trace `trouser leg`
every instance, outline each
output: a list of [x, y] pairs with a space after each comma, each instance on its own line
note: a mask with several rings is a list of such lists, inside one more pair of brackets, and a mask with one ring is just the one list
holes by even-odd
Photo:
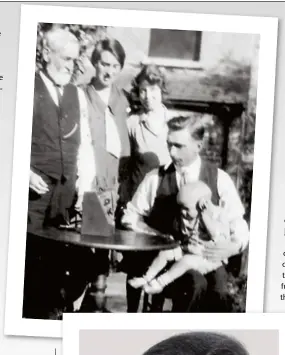
[[145, 273], [155, 257], [157, 256], [157, 252], [129, 252], [124, 254], [124, 267], [127, 274], [126, 283], [127, 307], [127, 312], [134, 313], [138, 311], [139, 307], [142, 290], [133, 288], [128, 282], [131, 278], [138, 277], [142, 276]]
[[39, 246], [40, 245], [39, 241], [35, 236], [27, 234], [26, 245], [26, 253], [25, 268], [24, 279], [23, 302], [23, 312], [22, 316], [25, 318], [36, 318], [41, 315], [42, 310], [40, 305], [41, 295], [41, 267], [42, 269], [41, 260], [41, 252]]
[[166, 287], [165, 291], [166, 295], [171, 297], [173, 303], [172, 312], [178, 313], [187, 312], [202, 312], [204, 304], [203, 305], [204, 298], [207, 288], [207, 281], [205, 277], [200, 273], [194, 270], [190, 270], [170, 285]]
[[91, 253], [85, 273], [90, 284], [90, 286], [87, 290], [81, 308], [81, 312], [106, 312], [106, 297], [105, 293], [107, 286], [107, 280], [109, 272], [110, 263], [109, 256], [109, 250], [102, 250], [98, 249]]
[[142, 292], [142, 289], [140, 288], [137, 289], [132, 287], [132, 286], [127, 282], [135, 276], [131, 275], [127, 275], [126, 283], [126, 287], [127, 305], [127, 312], [130, 313], [134, 313], [138, 312], [139, 305]]
[[31, 189], [29, 191], [28, 214], [27, 229], [28, 233], [36, 232], [42, 229], [45, 223], [47, 218], [47, 214], [50, 206], [52, 196], [54, 191], [55, 183], [52, 179], [46, 176], [42, 176], [44, 180], [47, 183], [49, 191], [44, 194], [40, 195]]
[[28, 234], [27, 236], [26, 251], [25, 276], [24, 283], [23, 312], [23, 317], [28, 318], [47, 319], [55, 307], [62, 308], [64, 298], [60, 291], [61, 287], [61, 282], [63, 271], [60, 267], [60, 262], [61, 254], [57, 248], [57, 244], [52, 241], [46, 240], [37, 236]]
[[228, 275], [226, 269], [222, 266], [214, 271], [209, 273], [205, 276], [207, 280], [208, 284], [206, 300], [206, 308], [207, 312], [215, 312], [219, 313], [224, 312], [230, 312], [229, 306], [229, 302], [227, 288], [227, 281]]

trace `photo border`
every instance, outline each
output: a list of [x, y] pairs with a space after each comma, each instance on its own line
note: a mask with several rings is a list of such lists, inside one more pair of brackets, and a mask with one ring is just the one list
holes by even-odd
[[79, 350], [80, 330], [107, 330], [111, 331], [122, 330], [154, 330], [193, 331], [201, 331], [246, 330], [278, 330], [279, 334], [279, 354], [285, 354], [285, 332], [284, 315], [271, 313], [263, 314], [252, 314], [248, 313], [244, 314], [227, 314], [223, 313], [219, 314], [202, 314], [192, 313], [191, 315], [183, 314], [164, 313], [160, 314], [122, 314], [122, 313], [113, 318], [111, 314], [98, 314], [98, 317], [91, 314], [64, 314], [63, 319], [63, 332], [62, 355], [80, 355]]
[[250, 233], [246, 312], [263, 312], [267, 235], [270, 176], [273, 118], [274, 94], [277, 41], [278, 18], [269, 17], [220, 15], [131, 10], [85, 8], [61, 6], [29, 5], [21, 5], [20, 37], [19, 48], [17, 94], [14, 142], [12, 183], [6, 293], [5, 326], [4, 331], [6, 335], [19, 335], [49, 337], [61, 337], [61, 321], [51, 320], [22, 319], [22, 314], [27, 216], [24, 212], [19, 215], [19, 211], [27, 211], [28, 201], [28, 190], [24, 187], [29, 185], [30, 153], [33, 110], [34, 76], [35, 68], [37, 33], [37, 24], [41, 22], [52, 23], [68, 23], [122, 27], [175, 29], [260, 34], [260, 39], [255, 138]]

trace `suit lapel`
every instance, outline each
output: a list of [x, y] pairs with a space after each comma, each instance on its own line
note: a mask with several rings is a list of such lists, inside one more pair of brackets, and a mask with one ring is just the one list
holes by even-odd
[[120, 136], [121, 142], [122, 147], [121, 156], [129, 156], [129, 137], [126, 122], [127, 117], [126, 108], [127, 108], [126, 99], [122, 93], [116, 85], [112, 85], [109, 102], [109, 107], [112, 114]]
[[35, 80], [36, 80], [35, 89], [36, 92], [39, 93], [40, 101], [45, 100], [54, 108], [58, 115], [60, 114], [59, 108], [60, 107], [56, 105], [49, 91], [39, 73], [36, 73]]
[[89, 85], [86, 90], [87, 94], [88, 97], [94, 108], [94, 112], [96, 113], [96, 117], [99, 119], [103, 119], [106, 106], [96, 91], [93, 85]]
[[[90, 116], [90, 125], [91, 125], [95, 142], [101, 142], [101, 144], [106, 145], [106, 141], [105, 112], [106, 106], [96, 91], [92, 84], [87, 87], [86, 91], [88, 99], [90, 103], [90, 109], [92, 112]], [[119, 89], [114, 85], [112, 85], [110, 95], [108, 106], [112, 115], [120, 136], [122, 147], [122, 154], [125, 154], [124, 149], [125, 151], [124, 145], [128, 138], [128, 133], [125, 122], [122, 121], [126, 119], [124, 110], [125, 106], [123, 101], [124, 99], [120, 93]], [[104, 132], [104, 135], [101, 133]]]

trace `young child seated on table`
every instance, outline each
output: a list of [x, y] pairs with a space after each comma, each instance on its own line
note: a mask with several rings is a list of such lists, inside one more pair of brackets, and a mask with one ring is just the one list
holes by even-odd
[[[202, 256], [202, 251], [204, 247], [205, 243], [214, 243], [217, 241], [224, 240], [230, 237], [229, 223], [223, 215], [220, 207], [214, 205], [211, 200], [212, 193], [209, 187], [203, 181], [197, 181], [183, 185], [180, 190], [177, 196], [177, 201], [180, 206], [180, 215], [175, 223], [178, 231], [180, 246], [174, 249], [160, 252], [154, 260], [144, 276], [131, 279], [129, 283], [132, 287], [137, 288], [142, 287], [147, 294], [159, 293], [169, 284], [191, 269], [197, 270], [204, 275], [218, 268], [223, 260], [216, 262], [209, 260]], [[157, 277], [158, 274], [162, 272], [169, 263], [172, 263], [168, 270]]]

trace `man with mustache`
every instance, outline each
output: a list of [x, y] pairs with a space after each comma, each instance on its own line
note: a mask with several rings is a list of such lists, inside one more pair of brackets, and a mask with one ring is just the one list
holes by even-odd
[[[115, 217], [120, 214], [121, 208], [123, 206], [128, 194], [126, 189], [127, 173], [126, 165], [127, 166], [130, 153], [130, 144], [126, 120], [128, 115], [127, 111], [129, 104], [127, 98], [119, 86], [115, 82], [124, 66], [126, 57], [124, 48], [119, 41], [113, 38], [106, 38], [97, 43], [91, 56], [91, 62], [95, 69], [95, 75], [85, 89], [88, 105], [89, 127], [92, 140], [95, 166], [94, 175], [92, 180], [84, 178], [86, 171], [91, 171], [89, 162], [85, 159], [85, 164], [82, 164], [78, 175], [83, 177], [84, 182], [80, 184], [80, 192], [77, 204], [77, 208], [82, 209], [83, 192], [93, 190], [99, 195], [103, 202], [111, 221], [115, 223], [120, 219]], [[106, 280], [109, 270], [109, 251], [96, 249], [95, 256], [91, 278], [92, 286], [90, 293], [97, 295], [95, 305], [92, 304], [94, 300], [87, 295], [83, 302], [84, 310], [94, 309], [94, 306], [101, 311], [107, 311], [105, 307], [104, 289], [106, 288]]]
[[86, 103], [84, 93], [70, 83], [73, 74], [75, 62], [79, 55], [79, 43], [76, 37], [67, 30], [59, 28], [53, 28], [44, 34], [42, 44], [42, 68], [35, 76], [34, 101], [31, 152], [27, 235], [24, 299], [23, 315], [29, 318], [49, 318], [51, 309], [57, 305], [61, 299], [59, 290], [62, 282], [59, 275], [64, 269], [63, 264], [65, 258], [64, 247], [55, 242], [38, 237], [46, 227], [57, 227], [69, 224], [76, 192], [76, 183], [78, 167], [78, 153], [80, 145], [80, 128], [82, 112]]
[[[168, 121], [168, 130], [167, 143], [171, 159], [169, 163], [148, 173], [138, 188], [132, 200], [127, 206], [121, 223], [126, 227], [133, 230], [148, 233], [159, 233], [177, 235], [174, 222], [180, 212], [177, 200], [177, 194], [181, 186], [186, 183], [201, 180], [210, 187], [212, 194], [212, 204], [219, 206], [229, 221], [230, 233], [230, 238], [226, 241], [206, 243], [201, 252], [202, 257], [211, 261], [226, 260], [232, 256], [238, 254], [245, 249], [248, 243], [249, 233], [247, 224], [243, 217], [244, 209], [234, 183], [226, 172], [203, 160], [199, 154], [202, 148], [205, 129], [201, 115], [194, 113], [188, 116], [181, 116], [175, 117]], [[227, 294], [227, 274], [224, 264], [217, 269], [205, 275], [191, 270], [165, 288], [165, 292], [169, 293], [173, 301], [173, 312], [197, 312], [201, 311], [216, 312], [223, 312], [228, 309]], [[140, 290], [133, 289], [129, 286], [127, 290], [128, 312], [136, 312], [139, 304]], [[149, 259], [146, 255], [139, 259], [135, 256], [131, 277], [142, 276], [148, 266]]]

